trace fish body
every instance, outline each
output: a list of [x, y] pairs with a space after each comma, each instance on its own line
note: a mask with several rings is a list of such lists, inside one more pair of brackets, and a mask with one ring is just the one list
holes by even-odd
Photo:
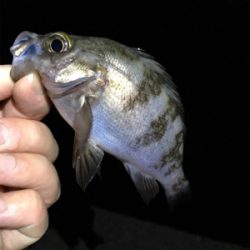
[[39, 73], [50, 98], [61, 115], [75, 131], [73, 165], [75, 169], [78, 182], [84, 189], [97, 172], [105, 151], [121, 160], [144, 201], [149, 202], [159, 191], [158, 182], [163, 187], [170, 206], [174, 205], [180, 195], [188, 191], [189, 184], [184, 175], [182, 167], [184, 127], [182, 106], [180, 98], [170, 76], [165, 71], [151, 56], [138, 49], [131, 48], [109, 39], [93, 37], [80, 37], [67, 34], [63, 32], [58, 32], [42, 35], [23, 31], [17, 38], [11, 48], [13, 59], [11, 74], [12, 78], [16, 80], [28, 73], [35, 70]]

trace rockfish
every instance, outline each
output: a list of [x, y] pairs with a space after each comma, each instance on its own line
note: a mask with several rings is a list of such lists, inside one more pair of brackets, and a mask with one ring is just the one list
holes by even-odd
[[182, 168], [184, 127], [182, 103], [172, 80], [161, 65], [154, 60], [151, 56], [139, 49], [131, 48], [110, 39], [93, 37], [69, 35], [63, 32], [58, 32], [41, 35], [25, 31], [21, 33], [16, 39], [11, 49], [13, 60], [11, 75], [13, 79], [17, 80], [26, 74], [36, 70], [39, 74], [43, 85], [47, 91], [48, 95], [63, 118], [75, 130], [75, 136], [73, 156], [73, 165], [75, 169], [78, 183], [85, 189], [98, 170], [105, 152], [107, 152], [120, 160], [129, 174], [143, 200], [148, 203], [159, 191], [159, 183], [163, 188], [171, 208], [180, 196], [190, 188]]

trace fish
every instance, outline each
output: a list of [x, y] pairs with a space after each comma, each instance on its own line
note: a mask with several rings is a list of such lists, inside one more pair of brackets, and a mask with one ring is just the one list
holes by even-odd
[[10, 49], [13, 56], [11, 75], [12, 79], [16, 81], [28, 73], [35, 71], [39, 73], [43, 85], [49, 97], [62, 117], [75, 131], [73, 154], [73, 166], [76, 172], [76, 180], [84, 190], [99, 170], [105, 151], [121, 161], [143, 200], [148, 203], [160, 192], [159, 184], [163, 189], [170, 207], [175, 207], [184, 196], [190, 192], [190, 186], [183, 170], [183, 155], [185, 128], [183, 116], [183, 104], [171, 77], [161, 65], [150, 55], [140, 49], [130, 47], [108, 38], [71, 35], [61, 31], [41, 35], [27, 31], [25, 31], [18, 35]]

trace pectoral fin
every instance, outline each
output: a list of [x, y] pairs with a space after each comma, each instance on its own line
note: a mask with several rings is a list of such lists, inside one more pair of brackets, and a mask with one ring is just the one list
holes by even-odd
[[156, 180], [148, 175], [142, 173], [137, 170], [136, 167], [130, 165], [126, 163], [124, 165], [126, 169], [134, 183], [140, 195], [144, 201], [144, 202], [148, 204], [158, 193], [159, 191], [159, 186]]
[[83, 97], [79, 106], [79, 110], [75, 113], [74, 126], [75, 134], [73, 156], [73, 166], [76, 171], [76, 178], [79, 185], [84, 189], [85, 189], [87, 185], [92, 179], [96, 173], [101, 162], [104, 154], [104, 152], [96, 145], [92, 141], [88, 140], [91, 128], [92, 120], [92, 115], [90, 106], [88, 102], [85, 97]]
[[73, 165], [76, 171], [76, 175], [77, 183], [84, 189], [85, 189], [96, 173], [101, 162], [104, 154], [104, 152], [91, 142], [89, 142], [82, 147], [79, 148], [76, 144], [74, 152], [75, 156], [75, 157]]

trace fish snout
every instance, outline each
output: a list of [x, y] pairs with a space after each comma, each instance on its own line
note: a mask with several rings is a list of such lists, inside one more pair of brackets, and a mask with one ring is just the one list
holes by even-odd
[[10, 49], [11, 52], [14, 57], [19, 57], [25, 54], [27, 54], [27, 52], [34, 52], [35, 47], [33, 44], [34, 40], [37, 36], [37, 34], [29, 32], [30, 31], [25, 31], [18, 35], [18, 36], [14, 42], [13, 46]]
[[18, 35], [13, 45], [10, 49], [10, 50], [13, 55], [12, 68], [10, 72], [10, 76], [15, 82], [25, 75], [31, 72], [35, 69], [33, 64], [32, 61], [33, 56], [39, 54], [38, 36], [37, 34], [26, 31], [25, 31]]

